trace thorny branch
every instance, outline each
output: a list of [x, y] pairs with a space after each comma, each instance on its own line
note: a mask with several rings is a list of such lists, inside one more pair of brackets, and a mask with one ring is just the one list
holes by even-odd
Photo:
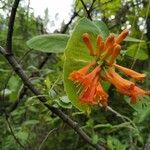
[[93, 144], [92, 141], [88, 135], [82, 130], [78, 124], [78, 123], [75, 122], [60, 110], [54, 107], [50, 106], [45, 102], [47, 101], [46, 97], [39, 95], [42, 95], [32, 84], [22, 68], [21, 67], [13, 55], [12, 50], [12, 40], [13, 32], [14, 22], [18, 5], [20, 0], [15, 0], [13, 6], [10, 17], [10, 19], [8, 27], [8, 33], [6, 43], [6, 49], [0, 47], [0, 52], [7, 60], [11, 66], [12, 68], [16, 73], [22, 80], [25, 86], [26, 86], [31, 90], [33, 94], [35, 94], [41, 103], [49, 110], [58, 116], [73, 129], [80, 135], [85, 142], [89, 143], [89, 144], [97, 149], [101, 150], [105, 150], [105, 148], [103, 145], [97, 144]]

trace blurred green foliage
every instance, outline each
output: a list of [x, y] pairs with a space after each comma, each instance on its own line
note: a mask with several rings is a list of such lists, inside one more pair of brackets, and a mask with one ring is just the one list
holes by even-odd
[[[47, 103], [61, 109], [73, 119], [77, 121], [81, 126], [92, 138], [92, 142], [96, 143], [100, 142], [105, 144], [109, 150], [123, 150], [127, 149], [146, 150], [150, 149], [150, 107], [149, 103], [145, 103], [149, 106], [144, 105], [145, 102], [150, 100], [149, 95], [139, 101], [138, 106], [129, 105], [127, 98], [121, 95], [111, 86], [109, 90], [110, 100], [109, 104], [118, 114], [122, 114], [122, 116], [118, 116], [114, 113], [99, 107], [95, 107], [89, 116], [87, 116], [72, 106], [64, 90], [62, 73], [63, 69], [64, 56], [60, 53], [50, 55], [48, 61], [42, 69], [38, 67], [47, 54], [29, 49], [26, 43], [27, 41], [35, 36], [46, 33], [46, 28], [42, 23], [46, 21], [40, 18], [36, 18], [33, 13], [29, 13], [29, 8], [21, 3], [19, 6], [15, 22], [13, 42], [13, 50], [25, 71], [31, 77], [31, 81], [48, 99]], [[86, 143], [67, 125], [63, 123], [61, 119], [47, 110], [40, 102], [36, 101], [37, 97], [35, 96], [28, 90], [24, 96], [20, 99], [18, 99], [23, 87], [23, 83], [19, 78], [12, 70], [4, 58], [0, 55], [0, 123], [0, 150], [18, 150], [22, 149], [13, 137], [6, 119], [6, 115], [13, 103], [19, 100], [20, 102], [16, 109], [10, 114], [9, 121], [15, 135], [20, 142], [27, 149], [38, 150], [36, 149], [47, 150], [77, 150], [93, 150], [93, 148]], [[88, 9], [93, 5], [90, 13], [92, 20], [101, 20], [106, 23], [111, 32], [118, 34], [122, 29], [126, 27], [130, 28], [130, 36], [145, 41], [141, 43], [128, 42], [124, 42], [122, 46], [123, 50], [118, 61], [119, 64], [130, 68], [134, 62], [136, 57], [136, 62], [133, 69], [148, 74], [144, 83], [137, 83], [144, 89], [150, 89], [150, 63], [149, 56], [150, 52], [149, 45], [150, 38], [147, 33], [149, 32], [148, 23], [150, 24], [146, 19], [150, 16], [147, 12], [149, 8], [148, 5], [149, 0], [97, 0], [93, 4], [93, 0], [83, 0]], [[12, 6], [13, 0], [0, 0], [0, 10], [6, 13], [0, 15], [0, 45], [4, 47], [7, 33], [7, 27], [10, 11]], [[67, 33], [71, 33], [76, 23], [76, 21], [82, 17], [87, 17], [87, 13], [84, 8], [80, 0], [76, 0], [74, 6], [76, 11], [80, 10], [79, 15], [73, 23], [68, 28]], [[138, 50], [138, 54], [136, 55], [137, 50]]]

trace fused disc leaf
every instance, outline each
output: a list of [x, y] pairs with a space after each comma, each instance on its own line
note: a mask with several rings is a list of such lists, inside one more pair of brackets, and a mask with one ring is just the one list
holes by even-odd
[[41, 35], [33, 37], [33, 38], [28, 41], [27, 40], [27, 45], [32, 49], [37, 50], [42, 52], [51, 53], [60, 53], [64, 52], [64, 50], [67, 44], [69, 37], [68, 35], [62, 34], [44, 34], [46, 35]]
[[[91, 63], [94, 58], [90, 56], [88, 50], [86, 46], [83, 42], [82, 37], [83, 33], [88, 33], [92, 42], [94, 47], [96, 46], [96, 41], [97, 35], [101, 34], [103, 37], [102, 31], [105, 32], [104, 30], [100, 30], [100, 27], [99, 27], [93, 22], [85, 18], [82, 18], [77, 24], [67, 44], [67, 46], [65, 50], [65, 54], [64, 73], [64, 79], [65, 89], [70, 100], [74, 106], [78, 108], [78, 109], [87, 113], [91, 112], [90, 111], [90, 106], [79, 101], [79, 92], [80, 88], [75, 85], [72, 81], [68, 79], [69, 75], [72, 71], [81, 69], [84, 66], [90, 63]], [[107, 30], [106, 32], [108, 32]]]

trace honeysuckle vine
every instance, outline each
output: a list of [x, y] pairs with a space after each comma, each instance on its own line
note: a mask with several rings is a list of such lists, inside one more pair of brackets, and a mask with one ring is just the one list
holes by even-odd
[[116, 59], [119, 54], [120, 54], [121, 48], [120, 43], [125, 39], [128, 34], [128, 29], [124, 29], [117, 37], [113, 34], [111, 32], [105, 41], [100, 34], [97, 36], [96, 45], [96, 49], [93, 48], [93, 44], [90, 39], [90, 35], [87, 33], [83, 33], [82, 38], [89, 52], [90, 56], [94, 57], [94, 61], [90, 63], [82, 68], [81, 69], [72, 71], [69, 75], [68, 78], [73, 81], [76, 86], [76, 88], [79, 88], [78, 93], [80, 102], [83, 103], [91, 105], [100, 104], [105, 107], [108, 105], [108, 101], [109, 97], [108, 93], [104, 90], [102, 85], [101, 82], [103, 80], [108, 82], [115, 86], [117, 90], [118, 91], [122, 94], [131, 97], [130, 103], [134, 104], [138, 101], [139, 97], [145, 94], [150, 94], [150, 91], [146, 91], [137, 86], [136, 87], [136, 83], [129, 80], [123, 78], [117, 73], [115, 69], [117, 69], [121, 71], [136, 81], [136, 80], [140, 81], [144, 79], [146, 75], [135, 71], [125, 67], [121, 66], [116, 63]]
[[[13, 52], [12, 47], [12, 43], [13, 31], [15, 19], [16, 14], [19, 2], [21, 1], [19, 0], [14, 0], [13, 6], [11, 12], [9, 20], [8, 28], [8, 32], [6, 40], [6, 48], [4, 48], [0, 46], [0, 54], [2, 54], [8, 62], [12, 68], [15, 73], [21, 78], [24, 84], [33, 94], [37, 96], [38, 99], [45, 107], [46, 108], [53, 113], [58, 116], [73, 129], [77, 132], [77, 134], [81, 136], [81, 137], [84, 141], [92, 146], [97, 149], [101, 150], [105, 150], [105, 146], [102, 144], [97, 144], [99, 143], [94, 144], [92, 141], [92, 140], [80, 127], [78, 123], [72, 120], [69, 116], [64, 113], [59, 109], [49, 105], [49, 104], [46, 103], [47, 99], [46, 97], [42, 96], [40, 95], [42, 95], [36, 87], [30, 82], [29, 78], [26, 74], [21, 66], [16, 59]], [[21, 147], [25, 147], [21, 145], [23, 143], [17, 142]], [[14, 138], [16, 141], [18, 140], [15, 136], [15, 134], [13, 134]], [[6, 116], [9, 117], [9, 113], [8, 115], [6, 110]]]

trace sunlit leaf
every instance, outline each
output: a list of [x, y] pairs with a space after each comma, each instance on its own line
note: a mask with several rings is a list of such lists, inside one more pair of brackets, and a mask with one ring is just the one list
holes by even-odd
[[27, 40], [27, 45], [32, 49], [37, 50], [42, 52], [51, 53], [60, 53], [64, 52], [64, 50], [66, 46], [67, 42], [69, 38], [69, 36], [65, 34], [44, 34], [46, 35], [41, 35], [33, 37], [33, 38], [28, 41]]
[[108, 26], [107, 28], [106, 24], [102, 21], [94, 21], [95, 25], [99, 28], [100, 32], [100, 33], [105, 40], [108, 36], [109, 34]]

